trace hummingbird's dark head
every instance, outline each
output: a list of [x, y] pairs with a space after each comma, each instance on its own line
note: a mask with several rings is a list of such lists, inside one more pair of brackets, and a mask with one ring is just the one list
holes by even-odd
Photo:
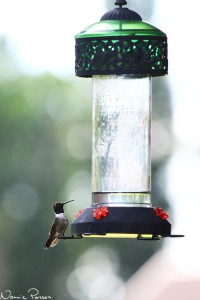
[[64, 213], [64, 209], [63, 206], [67, 203], [74, 201], [75, 200], [71, 200], [63, 203], [56, 203], [58, 202], [54, 203], [53, 208], [56, 214], [63, 213]]

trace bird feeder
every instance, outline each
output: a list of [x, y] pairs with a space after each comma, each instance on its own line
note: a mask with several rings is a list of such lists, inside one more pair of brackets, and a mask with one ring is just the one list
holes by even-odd
[[158, 239], [162, 237], [171, 236], [171, 225], [167, 219], [167, 214], [163, 209], [152, 206], [151, 199], [151, 123], [152, 77], [165, 75], [168, 71], [167, 46], [167, 35], [155, 27], [143, 21], [138, 13], [123, 7], [128, 3], [124, 0], [114, 2], [118, 7], [104, 14], [100, 21], [88, 27], [76, 36], [76, 59], [75, 72], [78, 77], [92, 77], [93, 87], [92, 149], [92, 202], [91, 206], [83, 210], [73, 222], [71, 226], [71, 232], [73, 236], [92, 237], [132, 237], [140, 239]]

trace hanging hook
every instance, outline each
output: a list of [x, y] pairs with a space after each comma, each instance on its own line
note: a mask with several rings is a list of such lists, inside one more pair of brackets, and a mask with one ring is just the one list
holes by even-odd
[[127, 1], [125, 0], [116, 0], [115, 5], [119, 5], [121, 8], [122, 6], [127, 4]]

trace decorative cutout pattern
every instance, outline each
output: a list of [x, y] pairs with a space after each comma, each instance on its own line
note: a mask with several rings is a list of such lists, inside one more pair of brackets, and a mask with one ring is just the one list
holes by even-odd
[[127, 37], [81, 38], [76, 40], [76, 62], [75, 71], [77, 76], [84, 77], [90, 77], [93, 75], [127, 74], [142, 74], [156, 76], [166, 75], [168, 71], [167, 50], [167, 38], [164, 36], [157, 37], [153, 36], [140, 36], [136, 37], [126, 36]]

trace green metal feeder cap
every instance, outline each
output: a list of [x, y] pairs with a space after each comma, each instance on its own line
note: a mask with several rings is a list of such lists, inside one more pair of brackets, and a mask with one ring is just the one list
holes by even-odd
[[76, 45], [75, 49], [76, 53], [75, 71], [77, 76], [82, 77], [92, 77], [93, 75], [130, 74], [137, 74], [153, 76], [160, 76], [168, 73], [167, 44], [167, 38], [166, 34], [155, 27], [143, 21], [139, 14], [121, 6], [126, 5], [126, 1], [122, 0], [118, 0], [115, 4], [120, 6], [104, 14], [99, 22], [91, 25], [75, 36], [76, 41]]

